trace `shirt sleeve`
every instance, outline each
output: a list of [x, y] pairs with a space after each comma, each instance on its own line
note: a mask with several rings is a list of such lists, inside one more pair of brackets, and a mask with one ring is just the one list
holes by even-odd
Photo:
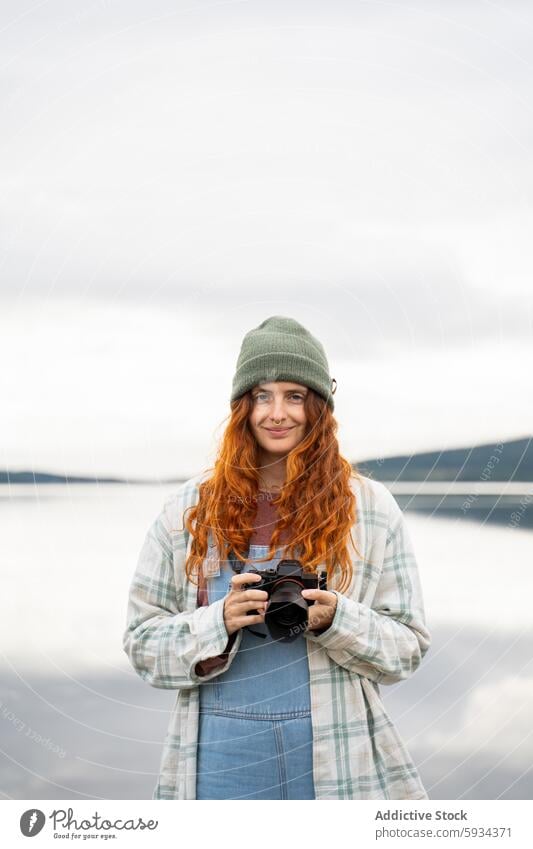
[[235, 641], [238, 631], [231, 633], [228, 642], [222, 654], [207, 659], [196, 664], [195, 669], [196, 675], [205, 680], [212, 671], [217, 670], [218, 674], [228, 667], [227, 661], [232, 647]]
[[323, 646], [331, 659], [349, 671], [368, 678], [377, 683], [392, 684], [407, 678], [415, 672], [430, 645], [431, 639], [426, 625], [422, 590], [413, 546], [403, 514], [390, 492], [390, 508], [386, 543], [380, 577], [371, 607], [332, 590], [337, 596], [337, 605], [334, 617], [329, 627], [321, 632], [304, 632], [306, 638]]
[[[200, 607], [190, 612], [185, 612], [179, 608], [174, 577], [173, 550], [167, 516], [164, 508], [147, 533], [129, 589], [126, 629], [123, 634], [123, 647], [133, 667], [140, 677], [155, 688], [176, 689], [193, 687], [220, 674], [229, 667], [238, 649], [242, 636], [240, 631], [231, 643], [223, 617], [224, 598], [219, 599], [210, 605]], [[226, 660], [201, 677], [195, 670], [198, 663], [223, 654]]]
[[[219, 667], [225, 666], [230, 651], [237, 636], [237, 632], [233, 632], [229, 638], [226, 646], [222, 654], [197, 663], [195, 667], [195, 671], [198, 676], [205, 678], [211, 672], [216, 669], [223, 671]], [[208, 592], [206, 586], [205, 579], [200, 572], [200, 577], [197, 595], [197, 607], [204, 606], [209, 604]]]

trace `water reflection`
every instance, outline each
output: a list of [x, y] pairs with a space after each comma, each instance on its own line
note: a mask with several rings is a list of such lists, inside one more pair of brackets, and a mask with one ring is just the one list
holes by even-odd
[[[6, 754], [2, 778], [3, 794], [14, 798], [150, 798], [175, 692], [152, 689], [134, 673], [122, 651], [128, 587], [146, 531], [175, 487], [85, 486], [2, 493], [0, 552], [5, 603], [2, 618], [1, 726]], [[533, 778], [528, 765], [533, 762], [533, 739], [528, 718], [533, 710], [532, 626], [529, 600], [533, 589], [533, 537], [528, 518], [515, 527], [504, 520], [497, 494], [477, 522], [472, 510], [414, 503], [412, 493], [396, 493], [399, 502], [412, 498], [406, 517], [418, 560], [432, 645], [418, 672], [409, 680], [381, 690], [381, 696], [410, 749], [432, 798], [532, 798]], [[423, 497], [442, 498], [438, 493], [425, 493]]]

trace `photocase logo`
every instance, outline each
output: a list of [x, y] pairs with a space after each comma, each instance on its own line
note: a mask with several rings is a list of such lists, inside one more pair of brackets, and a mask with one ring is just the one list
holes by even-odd
[[33, 837], [41, 831], [45, 823], [45, 815], [40, 809], [29, 809], [23, 813], [20, 819], [20, 828], [23, 835], [29, 837]]
[[[104, 818], [95, 810], [93, 817], [77, 820], [74, 816], [74, 811], [72, 807], [67, 809], [55, 809], [48, 815], [54, 832], [54, 837], [81, 837], [77, 832], [89, 832], [83, 834], [83, 838], [92, 837], [100, 837], [104, 839], [118, 836], [109, 832], [116, 831], [156, 830], [160, 821], [151, 819], [146, 821], [141, 817], [125, 819], [120, 818], [115, 820]], [[20, 819], [20, 829], [24, 836], [31, 837], [39, 833], [43, 828], [46, 819], [45, 815], [41, 810], [33, 808], [24, 812]], [[104, 834], [92, 834], [93, 830], [97, 832], [107, 832]]]

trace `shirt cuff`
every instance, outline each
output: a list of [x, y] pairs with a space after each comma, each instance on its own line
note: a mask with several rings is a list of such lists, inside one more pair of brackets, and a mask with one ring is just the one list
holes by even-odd
[[329, 590], [337, 595], [337, 603], [335, 613], [332, 621], [328, 627], [319, 631], [305, 631], [304, 636], [313, 642], [317, 642], [325, 648], [342, 649], [353, 643], [353, 639], [359, 628], [359, 621], [360, 617], [359, 604], [355, 602], [336, 590]]
[[[196, 613], [200, 617], [198, 632], [199, 651], [195, 657], [190, 670], [190, 677], [193, 682], [201, 683], [214, 677], [228, 668], [240, 644], [242, 634], [240, 630], [232, 643], [227, 631], [224, 619], [224, 604], [225, 598], [221, 598], [211, 604], [197, 608]], [[227, 659], [224, 664], [205, 675], [198, 675], [195, 670], [196, 665], [202, 661], [220, 656], [225, 652], [229, 641], [231, 646], [227, 653]]]
[[227, 662], [230, 651], [237, 637], [238, 631], [234, 631], [230, 636], [227, 644], [222, 654], [197, 662], [195, 667], [195, 671], [198, 676], [205, 678], [208, 674], [214, 670], [216, 670], [220, 672]]

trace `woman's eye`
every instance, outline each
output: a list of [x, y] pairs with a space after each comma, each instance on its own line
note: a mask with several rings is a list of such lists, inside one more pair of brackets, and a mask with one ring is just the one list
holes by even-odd
[[[269, 400], [269, 396], [265, 393], [259, 393], [254, 396], [254, 400], [261, 402]], [[303, 401], [305, 396], [299, 393], [291, 393], [289, 398], [298, 400], [298, 402]]]

